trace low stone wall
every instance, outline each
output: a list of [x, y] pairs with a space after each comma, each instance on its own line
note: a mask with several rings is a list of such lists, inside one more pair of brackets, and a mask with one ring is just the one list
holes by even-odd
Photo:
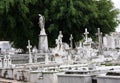
[[120, 83], [120, 76], [98, 76], [97, 79], [97, 83]]
[[92, 83], [92, 79], [90, 75], [58, 75], [58, 83]]
[[30, 77], [30, 82], [33, 83], [58, 83], [57, 78], [57, 72], [39, 72], [35, 71], [37, 72], [31, 72]]

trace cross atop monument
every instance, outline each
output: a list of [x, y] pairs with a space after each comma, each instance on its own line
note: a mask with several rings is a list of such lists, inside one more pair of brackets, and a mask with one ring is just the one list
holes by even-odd
[[32, 47], [30, 44], [30, 40], [28, 40], [28, 46], [27, 47], [30, 52]]
[[85, 28], [85, 34], [84, 32], [85, 38], [86, 43], [88, 39], [88, 37], [89, 31], [88, 33], [87, 28]]
[[71, 50], [73, 47], [73, 43], [72, 45], [73, 41], [72, 42], [73, 38], [72, 34], [71, 33], [70, 37], [69, 41], [70, 39], [70, 44]]
[[29, 51], [29, 63], [32, 63], [32, 59], [31, 50], [32, 46], [30, 44], [30, 40], [28, 40], [28, 46], [27, 47]]
[[95, 34], [99, 36], [98, 37], [102, 35], [102, 32], [100, 32], [100, 28], [98, 28], [98, 32]]
[[99, 45], [98, 46], [99, 54], [103, 53], [102, 52], [102, 32], [100, 32], [100, 28], [98, 28], [98, 33], [95, 34], [98, 35], [98, 39]]

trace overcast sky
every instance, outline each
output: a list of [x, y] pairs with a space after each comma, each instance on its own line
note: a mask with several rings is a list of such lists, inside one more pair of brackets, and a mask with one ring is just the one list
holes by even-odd
[[[114, 4], [115, 7], [120, 9], [120, 0], [111, 0], [115, 3]], [[118, 32], [120, 32], [120, 25], [119, 25], [116, 30]], [[120, 17], [119, 16], [119, 18], [120, 18]]]

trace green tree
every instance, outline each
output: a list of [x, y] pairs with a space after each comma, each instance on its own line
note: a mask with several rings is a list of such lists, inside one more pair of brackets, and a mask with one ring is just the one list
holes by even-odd
[[46, 31], [48, 35], [49, 41], [49, 46], [54, 46], [55, 44], [55, 40], [57, 37], [60, 30], [62, 31], [64, 36], [63, 39], [64, 42], [68, 42], [69, 44], [69, 40], [70, 34], [73, 34], [74, 40], [74, 42], [76, 42], [83, 38], [82, 36], [84, 32], [85, 28], [87, 28], [90, 33], [89, 37], [90, 36], [94, 38], [97, 31], [97, 27], [98, 29], [99, 27], [104, 34], [109, 33], [115, 30], [115, 28], [119, 23], [119, 19], [118, 21], [117, 16], [119, 13], [118, 9], [115, 9], [111, 0], [1, 0], [0, 3], [0, 40], [9, 40], [14, 43], [14, 47], [25, 49], [26, 49], [27, 44], [27, 40], [30, 39], [32, 44], [37, 46], [38, 42], [38, 37], [40, 30], [40, 29], [38, 26], [38, 15], [39, 13], [45, 16], [45, 25]]
[[[27, 41], [28, 39], [33, 40], [34, 37], [33, 36], [33, 24], [29, 18], [30, 17], [29, 14], [30, 13], [29, 10], [28, 6], [31, 2], [31, 4], [35, 4], [35, 1], [37, 0], [2, 0], [1, 2], [0, 0], [1, 6], [0, 19], [3, 19], [0, 22], [0, 36], [1, 40], [8, 40], [12, 42], [13, 42], [13, 46], [17, 48], [21, 48], [25, 50], [27, 45]], [[31, 42], [34, 43], [33, 41]]]
[[97, 33], [97, 28], [101, 28], [101, 31], [106, 34], [107, 32], [107, 34], [111, 32], [115, 31], [115, 27], [118, 25], [119, 21], [119, 20], [116, 19], [119, 13], [118, 9], [115, 9], [111, 0], [49, 0], [51, 1], [47, 0], [44, 2], [45, 6], [44, 14], [46, 18], [46, 22], [47, 26], [45, 27], [48, 29], [49, 39], [49, 40], [52, 46], [54, 42], [55, 44], [54, 40], [57, 36], [58, 35], [58, 31], [62, 31], [64, 36], [63, 41], [68, 42], [69, 42], [69, 38], [70, 34], [73, 34], [75, 42], [80, 40], [81, 39], [85, 29], [86, 27], [90, 33], [90, 36], [94, 38], [95, 36], [96, 31]]

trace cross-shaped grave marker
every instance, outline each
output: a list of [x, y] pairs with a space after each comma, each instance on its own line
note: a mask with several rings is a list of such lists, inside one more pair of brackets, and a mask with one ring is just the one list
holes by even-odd
[[32, 63], [32, 59], [31, 50], [32, 46], [30, 44], [30, 40], [28, 40], [28, 46], [27, 47], [29, 51], [29, 63]]
[[85, 40], [87, 43], [88, 37], [89, 31], [88, 33], [87, 28], [85, 28], [85, 34], [84, 32], [85, 36]]
[[101, 54], [102, 48], [102, 32], [100, 32], [100, 28], [98, 28], [98, 32], [95, 34], [98, 35], [98, 43], [99, 41], [98, 49], [100, 54]]

